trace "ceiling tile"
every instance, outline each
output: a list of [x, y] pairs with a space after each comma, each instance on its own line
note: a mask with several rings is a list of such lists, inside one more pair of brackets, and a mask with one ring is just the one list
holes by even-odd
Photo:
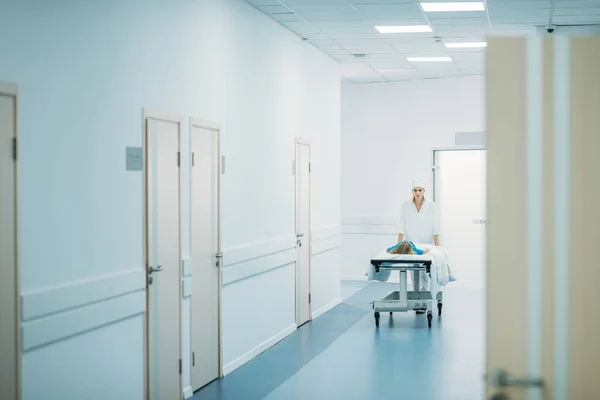
[[[418, 79], [433, 79], [451, 76], [478, 75], [484, 73], [485, 59], [485, 49], [447, 49], [442, 42], [471, 41], [482, 41], [491, 36], [522, 35], [535, 32], [537, 26], [548, 23], [551, 15], [555, 24], [600, 24], [600, 0], [555, 0], [552, 14], [552, 0], [487, 0], [487, 12], [433, 13], [424, 14], [415, 0], [245, 0], [259, 10], [306, 39], [308, 43], [328, 55], [341, 64], [341, 74], [350, 82], [371, 83], [388, 82]], [[432, 24], [433, 32], [413, 34], [381, 34], [374, 27], [378, 25], [423, 25]], [[450, 56], [454, 61], [443, 63], [411, 63], [406, 60], [407, 55], [418, 56]], [[368, 57], [362, 58], [354, 57], [352, 53], [364, 53]]]

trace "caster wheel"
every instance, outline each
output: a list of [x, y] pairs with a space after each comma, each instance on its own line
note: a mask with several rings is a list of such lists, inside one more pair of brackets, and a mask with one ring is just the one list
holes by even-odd
[[380, 313], [379, 312], [375, 312], [374, 316], [375, 318], [375, 324], [378, 328], [379, 327], [380, 315]]
[[432, 314], [428, 314], [427, 316], [428, 322], [428, 327], [431, 328], [432, 324], [432, 318], [433, 318]]
[[438, 315], [441, 316], [442, 312], [442, 303], [438, 303], [437, 305], [438, 311]]

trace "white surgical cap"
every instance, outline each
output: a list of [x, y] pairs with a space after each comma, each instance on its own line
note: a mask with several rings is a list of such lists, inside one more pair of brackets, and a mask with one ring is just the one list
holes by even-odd
[[419, 187], [424, 189], [425, 191], [425, 183], [423, 181], [419, 180], [413, 180], [412, 183], [412, 189]]

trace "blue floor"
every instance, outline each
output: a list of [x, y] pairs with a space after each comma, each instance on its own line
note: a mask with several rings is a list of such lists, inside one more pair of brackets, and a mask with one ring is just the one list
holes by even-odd
[[435, 317], [432, 328], [428, 329], [426, 316], [410, 313], [382, 314], [380, 327], [376, 329], [370, 302], [375, 299], [383, 297], [395, 288], [394, 284], [342, 282], [343, 303], [310, 323], [306, 324], [273, 347], [220, 380], [214, 382], [196, 393], [193, 400], [229, 399], [257, 399], [276, 400], [299, 399], [351, 399], [472, 400], [483, 399], [484, 337], [483, 292], [478, 290], [448, 287], [444, 294], [443, 317]]

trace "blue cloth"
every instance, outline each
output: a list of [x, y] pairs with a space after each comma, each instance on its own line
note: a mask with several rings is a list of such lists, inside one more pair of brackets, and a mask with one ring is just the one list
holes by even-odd
[[[425, 252], [421, 249], [417, 248], [413, 242], [412, 241], [408, 241], [411, 245], [413, 251], [418, 255], [423, 255], [424, 253]], [[387, 251], [389, 253], [393, 250], [399, 246], [403, 243], [408, 242], [404, 240], [395, 245], [388, 248]]]

